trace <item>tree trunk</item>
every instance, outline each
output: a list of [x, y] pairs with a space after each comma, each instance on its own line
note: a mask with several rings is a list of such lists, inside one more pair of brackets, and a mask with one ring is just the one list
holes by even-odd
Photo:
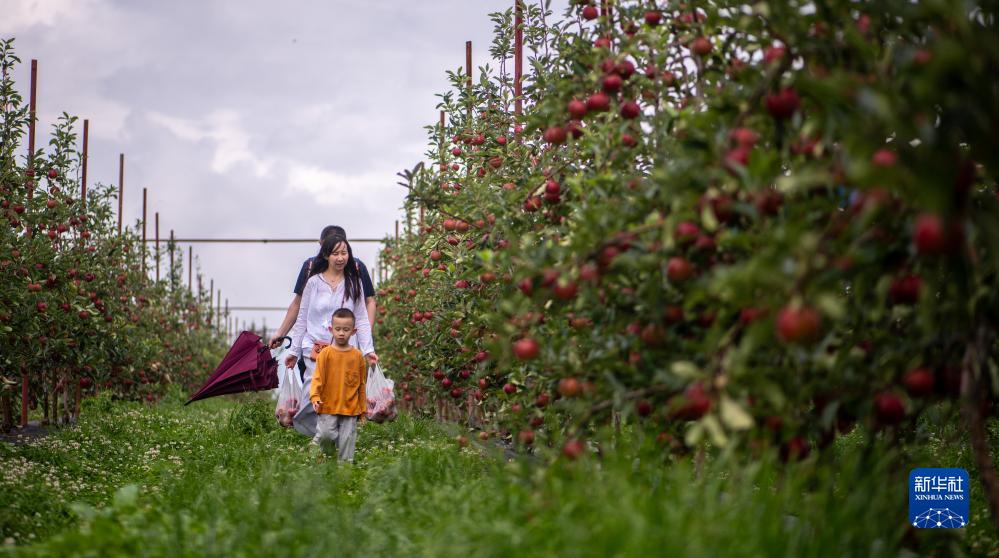
[[985, 416], [981, 411], [981, 407], [971, 402], [964, 402], [964, 412], [969, 428], [970, 439], [974, 455], [975, 462], [986, 497], [995, 529], [999, 533], [999, 479], [991, 455], [985, 423]]
[[82, 388], [78, 380], [75, 387], [75, 402], [73, 414], [73, 419], [74, 423], [78, 421], [80, 413], [81, 400], [82, 392]]
[[12, 399], [10, 390], [5, 390], [0, 397], [0, 432], [7, 433], [13, 429], [14, 423]]
[[27, 426], [28, 420], [28, 411], [30, 395], [29, 382], [29, 378], [22, 365], [22, 370], [21, 378], [22, 382], [21, 399], [21, 409], [20, 426], [23, 428]]
[[62, 392], [63, 396], [63, 424], [68, 425], [70, 424], [73, 417], [73, 411], [74, 407], [73, 402], [73, 396], [68, 383], [68, 376], [64, 374], [64, 379]]
[[49, 425], [49, 400], [50, 392], [55, 390], [47, 390], [44, 380], [40, 386], [41, 396], [41, 401], [43, 413], [43, 417], [41, 423], [43, 425]]
[[986, 349], [989, 345], [984, 331], [979, 329], [975, 340], [968, 345], [963, 364], [962, 383], [962, 410], [968, 424], [970, 440], [975, 462], [986, 497], [995, 529], [999, 532], [999, 477], [992, 459], [986, 426], [987, 406], [990, 388], [985, 369]]

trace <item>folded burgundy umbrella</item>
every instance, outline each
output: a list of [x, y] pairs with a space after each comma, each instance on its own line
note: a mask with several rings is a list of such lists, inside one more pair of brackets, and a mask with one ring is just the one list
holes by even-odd
[[[248, 331], [242, 331], [218, 366], [205, 383], [185, 404], [215, 396], [242, 392], [270, 390], [278, 387], [277, 360], [273, 357], [260, 336]], [[290, 343], [290, 339], [285, 337]]]

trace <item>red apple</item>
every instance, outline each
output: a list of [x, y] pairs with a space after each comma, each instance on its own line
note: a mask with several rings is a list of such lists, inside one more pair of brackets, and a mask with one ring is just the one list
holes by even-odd
[[570, 120], [567, 124], [567, 129], [571, 136], [576, 139], [582, 137], [584, 131], [580, 120]]
[[732, 166], [739, 166], [744, 167], [749, 165], [750, 149], [742, 146], [738, 146], [728, 151], [725, 156], [725, 162]]
[[706, 56], [713, 50], [713, 46], [710, 40], [702, 36], [698, 36], [691, 42], [690, 49], [696, 56]]
[[533, 282], [530, 278], [524, 278], [518, 283], [518, 287], [522, 293], [527, 296], [531, 296], [534, 287]]
[[661, 21], [662, 17], [662, 13], [658, 11], [654, 10], [649, 11], [645, 12], [644, 17], [645, 22], [650, 26], [654, 27], [659, 25]]
[[640, 417], [645, 417], [651, 414], [652, 410], [652, 404], [647, 400], [638, 400], [635, 405], [636, 412]]
[[621, 116], [625, 119], [633, 119], [638, 117], [641, 113], [641, 109], [638, 103], [634, 101], [626, 101], [621, 104], [620, 112]]
[[595, 282], [599, 280], [600, 276], [599, 268], [595, 262], [588, 262], [580, 267], [579, 277], [582, 281]]
[[889, 288], [889, 298], [893, 304], [914, 304], [918, 301], [922, 285], [922, 279], [917, 275], [904, 275], [893, 280]]
[[563, 144], [567, 138], [567, 132], [565, 128], [558, 126], [554, 126], [547, 128], [544, 134], [544, 138], [547, 143], [555, 145]]
[[586, 115], [587, 111], [587, 106], [584, 102], [574, 98], [569, 102], [568, 107], [568, 112], [572, 118], [577, 119], [582, 119]]
[[560, 185], [557, 181], [551, 180], [546, 181], [544, 197], [547, 201], [552, 202], [556, 202], [560, 200], [560, 194], [561, 190]]
[[517, 359], [525, 361], [533, 359], [537, 357], [540, 349], [539, 344], [536, 340], [526, 337], [513, 343], [513, 352]]
[[669, 305], [664, 309], [663, 318], [666, 324], [670, 325], [682, 322], [684, 318], [684, 311], [681, 306], [673, 305]]
[[553, 288], [553, 292], [555, 297], [560, 300], [571, 300], [576, 296], [578, 289], [577, 284], [574, 282], [566, 280], [559, 280]]
[[586, 20], [590, 21], [596, 19], [598, 16], [598, 9], [594, 6], [588, 5], [584, 6], [581, 12], [581, 16]]
[[697, 382], [687, 387], [680, 399], [681, 405], [674, 409], [670, 415], [676, 418], [687, 420], [696, 420], [702, 417], [709, 412], [712, 406], [712, 402], [701, 383]]
[[586, 103], [586, 107], [588, 111], [601, 112], [609, 110], [610, 106], [610, 97], [606, 94], [602, 92], [596, 92], [588, 97]]
[[874, 405], [875, 417], [880, 424], [887, 425], [894, 425], [899, 423], [905, 418], [905, 408], [901, 398], [893, 393], [887, 392], [882, 392], [875, 396]]
[[786, 56], [786, 48], [780, 44], [768, 47], [764, 51], [763, 61], [765, 65], [768, 65], [779, 62]]
[[763, 309], [751, 307], [747, 307], [740, 310], [739, 322], [743, 325], [748, 325], [766, 315], [766, 311]]
[[696, 224], [689, 221], [685, 221], [678, 223], [675, 229], [675, 237], [678, 244], [683, 245], [688, 245], [694, 242], [700, 232], [699, 228]]
[[584, 442], [574, 438], [566, 441], [562, 449], [562, 453], [567, 459], [574, 460], [579, 458], [586, 450]]
[[888, 149], [879, 149], [872, 155], [872, 164], [879, 167], [891, 167], [895, 165], [897, 160], [897, 155], [892, 151]]
[[944, 222], [941, 217], [935, 214], [925, 213], [919, 216], [916, 221], [914, 227], [913, 236], [917, 250], [920, 254], [927, 255], [933, 255], [940, 254], [946, 251], [948, 245]]
[[667, 263], [667, 276], [670, 281], [676, 283], [682, 282], [691, 278], [694, 274], [694, 269], [691, 263], [683, 257], [671, 257]]
[[621, 76], [614, 74], [609, 74], [604, 77], [602, 81], [602, 88], [604, 92], [613, 94], [620, 90], [623, 83]]
[[781, 309], [777, 316], [776, 327], [779, 338], [783, 341], [789, 343], [806, 343], [814, 341], [819, 335], [821, 328], [821, 315], [813, 308], [807, 305], [795, 307], [789, 305]]
[[927, 396], [933, 393], [935, 384], [935, 376], [931, 370], [924, 368], [917, 368], [907, 371], [903, 377], [902, 382], [909, 394], [915, 397], [922, 397]]
[[796, 92], [793, 88], [785, 88], [770, 94], [766, 98], [766, 105], [769, 112], [775, 119], [782, 120], [790, 118], [800, 107], [800, 100]]
[[741, 127], [733, 129], [730, 133], [729, 136], [738, 146], [751, 148], [755, 145], [759, 138], [758, 134], [750, 129]]
[[570, 377], [561, 379], [558, 384], [557, 390], [560, 395], [567, 398], [577, 397], [582, 392], [582, 385], [576, 378]]
[[758, 212], [762, 215], [773, 216], [778, 213], [783, 201], [782, 195], [775, 190], [767, 189], [755, 195], [755, 205]]
[[505, 393], [509, 395], [516, 393], [517, 389], [517, 385], [510, 383], [506, 383], [502, 388], [504, 392]]
[[629, 60], [623, 60], [615, 65], [613, 71], [619, 75], [624, 80], [629, 79], [635, 73], [636, 69], [633, 63]]

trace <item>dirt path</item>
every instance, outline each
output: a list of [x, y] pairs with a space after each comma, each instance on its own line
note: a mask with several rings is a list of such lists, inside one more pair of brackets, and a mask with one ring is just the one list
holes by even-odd
[[15, 444], [23, 444], [39, 438], [45, 437], [54, 428], [51, 426], [43, 426], [37, 421], [30, 421], [24, 429], [17, 427], [13, 428], [9, 433], [0, 433], [0, 442]]

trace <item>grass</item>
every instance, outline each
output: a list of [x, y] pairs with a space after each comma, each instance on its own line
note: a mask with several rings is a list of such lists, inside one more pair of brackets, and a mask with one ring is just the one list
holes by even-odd
[[[269, 401], [252, 398], [211, 400], [184, 408], [179, 395], [154, 406], [88, 400], [80, 424], [28, 444], [0, 444], [0, 553], [16, 556], [380, 556], [720, 556], [794, 556], [999, 555], [980, 492], [975, 498], [972, 527], [964, 531], [911, 531], [906, 528], [906, 477], [890, 443], [869, 440], [861, 431], [840, 439], [835, 453], [788, 469], [766, 461], [741, 462], [717, 453], [698, 472], [690, 459], [669, 462], [641, 433], [626, 430], [615, 451], [577, 461], [553, 460], [546, 454], [508, 460], [493, 443], [458, 449], [449, 426], [404, 416], [387, 425], [365, 424], [360, 428], [356, 464], [317, 463], [302, 436], [276, 426]], [[971, 467], [965, 451], [941, 437], [919, 459], [945, 459], [943, 465]]]

